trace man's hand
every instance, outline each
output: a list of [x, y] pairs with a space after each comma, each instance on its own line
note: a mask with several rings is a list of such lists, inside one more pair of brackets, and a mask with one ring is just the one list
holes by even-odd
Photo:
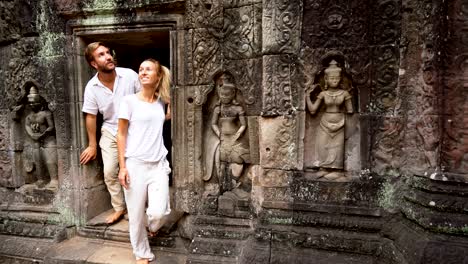
[[122, 186], [126, 189], [128, 189], [128, 185], [130, 182], [130, 180], [127, 169], [125, 168], [120, 168], [118, 176], [119, 181]]
[[80, 162], [81, 164], [85, 164], [89, 162], [90, 161], [95, 159], [97, 155], [97, 147], [95, 146], [89, 146], [81, 153], [80, 158]]

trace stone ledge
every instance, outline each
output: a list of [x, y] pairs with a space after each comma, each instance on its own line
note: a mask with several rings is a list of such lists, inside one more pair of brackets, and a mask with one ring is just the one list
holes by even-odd
[[7, 259], [16, 260], [10, 263], [38, 263], [42, 262], [45, 254], [53, 247], [55, 243], [50, 239], [43, 239], [33, 238], [14, 236], [4, 235], [0, 235], [0, 241], [3, 241], [0, 244], [0, 260], [4, 257]]

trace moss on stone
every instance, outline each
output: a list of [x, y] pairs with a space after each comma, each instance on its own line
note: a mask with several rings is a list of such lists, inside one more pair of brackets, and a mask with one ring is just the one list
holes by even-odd
[[468, 225], [465, 225], [460, 227], [446, 226], [437, 226], [432, 228], [434, 232], [435, 231], [440, 233], [453, 234], [464, 235], [468, 235]]
[[271, 218], [267, 220], [269, 221], [268, 222], [272, 224], [276, 224], [285, 225], [293, 224], [293, 219], [291, 218]]
[[378, 202], [379, 206], [383, 208], [383, 209], [390, 210], [394, 209], [396, 206], [396, 191], [397, 189], [394, 183], [389, 183], [391, 182], [387, 181], [382, 184], [382, 188], [379, 191], [378, 198]]

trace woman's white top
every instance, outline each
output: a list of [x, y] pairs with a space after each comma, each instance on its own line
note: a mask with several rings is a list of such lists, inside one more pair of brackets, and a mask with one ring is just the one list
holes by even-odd
[[156, 162], [166, 157], [168, 152], [164, 145], [162, 132], [165, 119], [164, 104], [159, 97], [155, 102], [151, 103], [140, 100], [135, 93], [124, 97], [120, 104], [119, 114], [118, 119], [125, 119], [129, 121], [128, 132], [126, 142], [125, 157], [148, 162]]

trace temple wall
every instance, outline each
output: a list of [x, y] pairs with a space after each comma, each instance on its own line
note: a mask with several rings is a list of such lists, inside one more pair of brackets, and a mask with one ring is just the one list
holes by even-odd
[[[141, 42], [165, 31], [168, 43], [167, 63], [173, 74], [172, 105], [172, 182], [174, 209], [184, 214], [178, 233], [189, 242], [189, 259], [196, 264], [229, 259], [233, 263], [305, 263], [313, 257], [320, 263], [464, 263], [468, 251], [466, 190], [468, 186], [467, 35], [467, 1], [397, 0], [295, 0], [291, 1], [275, 0], [201, 0], [99, 1], [43, 0], [38, 1], [5, 1], [0, 4], [0, 193], [0, 234], [61, 239], [86, 232], [87, 221], [111, 207], [98, 160], [87, 166], [79, 165], [79, 155], [87, 143], [81, 106], [84, 86], [92, 73], [83, 58], [83, 49], [87, 43], [101, 38], [130, 47], [126, 52], [135, 52], [139, 44], [125, 39], [132, 37]], [[52, 117], [53, 129], [37, 140], [29, 128], [38, 115]], [[32, 91], [36, 91], [40, 108], [34, 108]], [[51, 126], [51, 122], [40, 119], [41, 130]], [[330, 76], [340, 79], [335, 88]]]

